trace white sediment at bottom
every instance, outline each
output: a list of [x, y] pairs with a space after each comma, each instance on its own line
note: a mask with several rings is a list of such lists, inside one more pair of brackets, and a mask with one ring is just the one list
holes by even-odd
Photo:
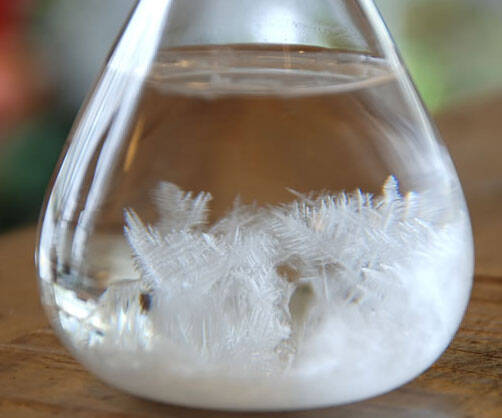
[[[415, 364], [411, 369], [403, 365], [403, 370], [397, 374], [395, 370], [379, 370], [371, 367], [365, 374], [353, 373], [348, 376], [344, 373], [319, 373], [311, 375], [287, 375], [280, 376], [231, 378], [217, 375], [205, 376], [194, 371], [194, 375], [174, 375], [159, 365], [145, 373], [139, 373], [122, 366], [116, 369], [96, 358], [86, 360], [83, 364], [103, 380], [113, 386], [127, 392], [153, 400], [184, 406], [209, 409], [252, 411], [294, 410], [324, 407], [343, 404], [364, 399], [387, 392], [405, 383], [422, 372], [424, 368], [420, 368]], [[436, 360], [434, 356], [427, 360], [429, 364]]]
[[414, 193], [401, 198], [394, 179], [388, 179], [382, 197], [375, 198], [357, 191], [349, 195], [300, 196], [300, 200], [279, 208], [260, 209], [238, 206], [224, 219], [210, 229], [203, 228], [209, 195], [201, 194], [193, 199], [168, 183], [160, 187], [157, 205], [165, 211], [157, 227], [145, 227], [134, 212], [127, 212], [127, 233], [141, 279], [112, 284], [97, 302], [88, 301], [78, 311], [73, 291], [53, 288], [59, 311], [59, 327], [74, 354], [94, 373], [115, 387], [155, 400], [196, 407], [243, 410], [277, 410], [310, 408], [349, 402], [384, 393], [410, 380], [430, 366], [447, 346], [458, 327], [468, 301], [472, 272], [472, 246], [466, 212], [459, 209], [452, 217], [431, 209], [430, 201]]

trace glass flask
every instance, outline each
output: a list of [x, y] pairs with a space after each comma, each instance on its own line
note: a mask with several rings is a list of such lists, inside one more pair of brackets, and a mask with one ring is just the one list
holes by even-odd
[[345, 403], [385, 393], [419, 375], [438, 358], [456, 333], [469, 298], [473, 269], [473, 249], [469, 219], [461, 187], [445, 146], [441, 143], [372, 0], [139, 0], [75, 123], [53, 181], [41, 220], [37, 259], [41, 298], [53, 326], [73, 355], [96, 375], [113, 386], [150, 399], [196, 407], [248, 410], [300, 409]]

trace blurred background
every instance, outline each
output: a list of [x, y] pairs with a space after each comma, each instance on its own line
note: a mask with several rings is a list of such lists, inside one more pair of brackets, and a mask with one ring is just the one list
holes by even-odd
[[[47, 184], [80, 105], [98, 72], [108, 50], [135, 0], [0, 0], [0, 233], [27, 223], [36, 222]], [[502, 0], [376, 0], [410, 70], [419, 90], [433, 115], [454, 107], [502, 92]]]

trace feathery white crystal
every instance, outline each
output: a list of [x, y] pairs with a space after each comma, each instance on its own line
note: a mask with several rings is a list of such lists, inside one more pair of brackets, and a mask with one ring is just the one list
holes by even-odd
[[237, 199], [232, 211], [211, 227], [206, 226], [211, 195], [203, 192], [194, 197], [170, 183], [161, 183], [156, 192], [156, 203], [161, 218], [156, 226], [146, 226], [132, 209], [126, 210], [126, 235], [133, 252], [140, 279], [111, 285], [87, 319], [88, 328], [98, 328], [100, 334], [87, 337], [94, 352], [113, 351], [114, 356], [96, 370], [95, 358], [84, 360], [99, 375], [115, 383], [117, 374], [129, 377], [124, 387], [154, 398], [201, 406], [270, 407], [284, 404], [285, 399], [302, 406], [356, 399], [402, 383], [427, 367], [448, 343], [461, 317], [466, 286], [459, 294], [449, 290], [449, 278], [464, 277], [470, 261], [459, 262], [459, 255], [466, 250], [465, 219], [436, 222], [428, 208], [430, 202], [418, 194], [400, 195], [396, 178], [390, 177], [384, 185], [382, 197], [375, 197], [357, 190], [352, 193], [305, 195], [293, 192], [297, 199], [283, 206], [263, 208], [243, 205]]

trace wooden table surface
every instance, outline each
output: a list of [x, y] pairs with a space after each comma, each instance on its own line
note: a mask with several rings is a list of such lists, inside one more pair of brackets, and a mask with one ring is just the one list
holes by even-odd
[[305, 417], [502, 417], [502, 210], [502, 96], [470, 104], [438, 116], [437, 120], [442, 134], [449, 147], [464, 186], [471, 212], [476, 246], [476, 274], [472, 297], [463, 325], [447, 351], [426, 373], [407, 385], [388, 394], [362, 402], [340, 407], [309, 411], [272, 414], [240, 414], [194, 410], [145, 401], [120, 392], [102, 383], [82, 368], [61, 345], [50, 328], [40, 306], [33, 263], [34, 227], [26, 228], [0, 237], [0, 417], [37, 417], [46, 416], [91, 417], [131, 417], [135, 416], [194, 417], [276, 416]]

